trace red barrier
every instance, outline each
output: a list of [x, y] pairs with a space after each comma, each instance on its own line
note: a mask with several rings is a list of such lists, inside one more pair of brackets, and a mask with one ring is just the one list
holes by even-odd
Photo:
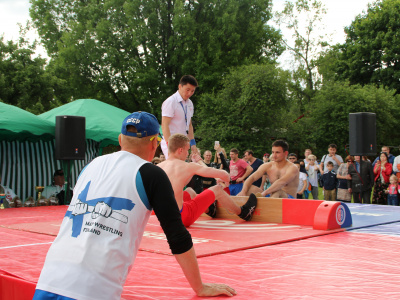
[[308, 226], [313, 226], [315, 213], [319, 205], [325, 201], [319, 200], [297, 199], [282, 199], [282, 223], [287, 224], [292, 224]]
[[318, 230], [329, 230], [350, 227], [352, 224], [351, 214], [346, 204], [336, 201], [310, 200], [306, 199], [282, 199], [282, 223], [287, 224], [292, 224], [308, 226], [313, 226], [313, 229]]
[[4, 274], [0, 274], [0, 299], [9, 300], [23, 300], [32, 299], [35, 292], [36, 283], [31, 282], [12, 276]]

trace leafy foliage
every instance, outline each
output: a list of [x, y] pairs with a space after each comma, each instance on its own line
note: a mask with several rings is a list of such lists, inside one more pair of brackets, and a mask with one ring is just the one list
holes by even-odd
[[347, 36], [346, 42], [340, 48], [341, 55], [335, 67], [340, 79], [347, 79], [353, 84], [374, 84], [378, 86], [382, 85], [400, 92], [400, 65], [399, 61], [400, 53], [399, 47], [400, 23], [400, 1], [396, 0], [383, 0], [374, 2], [369, 8], [367, 12], [356, 17], [350, 26], [345, 29]]
[[378, 88], [373, 85], [351, 85], [347, 82], [331, 82], [324, 85], [314, 98], [314, 102], [309, 108], [310, 112], [309, 117], [303, 119], [299, 121], [299, 126], [306, 126], [313, 129], [309, 132], [311, 139], [315, 141], [315, 154], [320, 155], [325, 154], [328, 145], [334, 143], [338, 145], [339, 154], [345, 155], [345, 148], [349, 143], [349, 113], [366, 112], [371, 112], [376, 113], [377, 135], [377, 145], [381, 145], [391, 143], [396, 145], [400, 144], [400, 135], [398, 132], [398, 121], [400, 117], [400, 97], [395, 95], [395, 91], [384, 88]]
[[161, 104], [176, 88], [180, 77], [185, 74], [193, 74], [201, 84], [200, 92], [209, 92], [218, 85], [227, 68], [254, 62], [273, 60], [282, 52], [279, 42], [281, 37], [274, 29], [265, 25], [270, 18], [270, 0], [226, 0], [218, 1], [202, 0], [198, 1], [166, 0], [92, 0], [82, 1], [62, 0], [56, 1], [32, 0], [31, 15], [40, 35], [52, 59], [51, 66], [60, 76], [69, 81], [70, 91], [66, 97], [81, 98], [96, 98], [127, 110], [145, 110], [160, 115]]
[[36, 43], [30, 44], [26, 41], [23, 34], [17, 44], [12, 41], [4, 42], [4, 38], [0, 36], [0, 101], [12, 105], [25, 109], [33, 113], [41, 113], [59, 104], [54, 99], [54, 92], [53, 87], [60, 83], [59, 79], [45, 70], [46, 60], [40, 57], [33, 58]]
[[288, 90], [290, 77], [288, 72], [279, 69], [273, 64], [264, 64], [262, 65], [252, 65], [235, 68], [224, 78], [222, 88], [216, 92], [203, 94], [200, 98], [196, 114], [199, 125], [195, 129], [197, 136], [201, 138], [199, 145], [201, 149], [210, 149], [214, 144], [217, 139], [227, 151], [234, 147], [242, 151], [250, 148], [260, 157], [266, 150], [270, 152], [271, 139], [284, 137], [286, 133], [287, 112], [290, 101]]
[[297, 64], [293, 74], [294, 81], [297, 82], [296, 86], [298, 87], [297, 92], [302, 96], [298, 98], [301, 112], [304, 112], [304, 108], [305, 104], [310, 102], [316, 89], [320, 84], [320, 79], [317, 69], [317, 65], [319, 54], [327, 45], [328, 35], [319, 36], [316, 32], [321, 28], [323, 22], [323, 18], [326, 13], [325, 9], [321, 2], [316, 0], [297, 0], [294, 2], [286, 1], [283, 11], [276, 13], [276, 22], [280, 27], [284, 26], [292, 33], [293, 43], [286, 38], [283, 40], [286, 47], [292, 54]]

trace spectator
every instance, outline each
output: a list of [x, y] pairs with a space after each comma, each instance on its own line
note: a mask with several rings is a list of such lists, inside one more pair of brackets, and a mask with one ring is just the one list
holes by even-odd
[[294, 153], [290, 153], [288, 156], [288, 160], [293, 163], [296, 161], [297, 161], [297, 155]]
[[[59, 205], [63, 205], [68, 203], [64, 203], [65, 193], [65, 180], [64, 173], [62, 169], [58, 169], [60, 170], [56, 170], [54, 174], [53, 179], [52, 185], [48, 186], [45, 187], [42, 193], [42, 197], [43, 196], [47, 199], [48, 199], [53, 196], [57, 198], [58, 200]], [[69, 193], [71, 198], [73, 197], [73, 191], [70, 187]]]
[[299, 169], [299, 184], [298, 186], [296, 198], [299, 199], [303, 199], [303, 195], [308, 185], [307, 176], [306, 174], [300, 171], [300, 161], [296, 161], [294, 162], [295, 166]]
[[337, 200], [340, 201], [347, 202], [351, 202], [351, 194], [348, 189], [348, 169], [350, 165], [354, 163], [354, 157], [353, 157], [349, 155], [345, 159], [345, 163], [340, 165], [338, 171], [337, 175], [338, 181]]
[[390, 178], [390, 183], [388, 189], [386, 190], [387, 196], [387, 201], [388, 205], [398, 206], [399, 204], [399, 200], [398, 198], [399, 194], [398, 179], [396, 175], [391, 175]]
[[[244, 154], [244, 160], [251, 166], [253, 170], [251, 174], [252, 174], [259, 169], [258, 168], [263, 164], [263, 161], [259, 159], [254, 157], [254, 154], [252, 150], [246, 150]], [[254, 182], [253, 181], [253, 185], [258, 186], [256, 187], [261, 187], [262, 179], [263, 178], [260, 178]]]
[[164, 162], [165, 160], [165, 155], [162, 153], [161, 152], [159, 157], [162, 163], [163, 160]]
[[269, 162], [269, 155], [270, 157], [269, 153], [265, 153], [263, 157], [263, 162], [265, 163]]
[[348, 182], [348, 191], [352, 194], [353, 202], [358, 203], [371, 204], [371, 195], [372, 189], [374, 182], [374, 175], [372, 166], [370, 162], [361, 159], [361, 156], [354, 156], [354, 163], [350, 164], [348, 168], [348, 176], [347, 174]]
[[[206, 150], [205, 152], [204, 150], [203, 156], [205, 165], [209, 167], [214, 167], [213, 164], [215, 164], [211, 162], [212, 156], [212, 154], [210, 150]], [[216, 184], [216, 182], [215, 178], [202, 178], [203, 188], [203, 190], [207, 189]]]
[[326, 171], [322, 176], [322, 181], [324, 193], [324, 200], [336, 201], [336, 188], [338, 181], [336, 175], [336, 174], [333, 170], [334, 165], [332, 161], [328, 161], [326, 165], [327, 170]]
[[304, 161], [305, 165], [305, 168], [309, 163], [310, 162], [308, 158], [312, 153], [311, 149], [306, 149], [304, 153], [304, 157], [305, 157], [303, 161]]
[[318, 199], [318, 172], [319, 168], [317, 164], [316, 163], [316, 156], [311, 154], [307, 158], [309, 162], [306, 166], [306, 169], [308, 176], [309, 183], [311, 184], [311, 193], [313, 197], [313, 199]]
[[4, 208], [16, 207], [20, 207], [22, 203], [22, 202], [17, 196], [14, 191], [10, 188], [1, 184], [1, 176], [0, 178], [0, 195], [4, 195], [0, 198], [2, 198], [2, 200]]
[[343, 160], [341, 156], [336, 154], [337, 150], [337, 146], [335, 144], [331, 144], [328, 146], [328, 150], [329, 154], [323, 156], [323, 157], [320, 164], [320, 170], [321, 174], [324, 174], [324, 172], [327, 172], [327, 164], [330, 160], [331, 161], [333, 165], [333, 172], [336, 174], [339, 167], [343, 162]]
[[227, 159], [227, 155], [225, 149], [220, 147], [220, 144], [219, 144], [215, 146], [215, 150], [216, 150], [214, 158], [214, 168], [217, 168], [225, 170], [225, 171], [229, 172], [229, 167]]
[[398, 178], [400, 181], [400, 155], [396, 157], [395, 158], [393, 164], [393, 172]]
[[[395, 158], [390, 152], [390, 150], [389, 146], [382, 146], [381, 150], [381, 154], [383, 152], [387, 154], [388, 158], [388, 162], [392, 165], [392, 170]], [[375, 165], [379, 159], [380, 158], [380, 154], [374, 161], [372, 164], [372, 167], [375, 167]]]
[[230, 151], [230, 157], [231, 159], [229, 167], [230, 171], [230, 176], [231, 180], [229, 185], [230, 195], [234, 196], [238, 194], [242, 189], [244, 180], [251, 174], [253, 170], [251, 166], [250, 166], [243, 160], [238, 157], [239, 152], [236, 148], [232, 148]]
[[388, 161], [388, 154], [385, 152], [381, 152], [379, 159], [375, 164], [374, 169], [373, 169], [375, 177], [374, 181], [375, 181], [373, 196], [373, 204], [380, 204], [387, 205], [387, 197], [385, 191], [388, 187], [389, 183], [389, 178], [392, 173], [392, 165]]

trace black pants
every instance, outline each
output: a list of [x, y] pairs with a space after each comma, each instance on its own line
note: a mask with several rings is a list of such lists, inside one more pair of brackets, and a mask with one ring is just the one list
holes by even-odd
[[366, 190], [368, 191], [358, 192], [354, 192], [352, 193], [353, 197], [353, 202], [356, 203], [371, 204], [371, 190]]

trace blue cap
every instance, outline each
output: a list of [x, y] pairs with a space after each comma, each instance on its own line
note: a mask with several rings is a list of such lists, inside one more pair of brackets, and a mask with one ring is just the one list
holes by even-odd
[[[126, 117], [123, 122], [122, 125], [121, 133], [124, 135], [141, 138], [154, 135], [159, 133], [159, 125], [158, 121], [155, 116], [149, 113], [138, 111], [140, 112], [135, 112]], [[127, 131], [127, 125], [132, 125], [137, 129], [137, 133]]]

